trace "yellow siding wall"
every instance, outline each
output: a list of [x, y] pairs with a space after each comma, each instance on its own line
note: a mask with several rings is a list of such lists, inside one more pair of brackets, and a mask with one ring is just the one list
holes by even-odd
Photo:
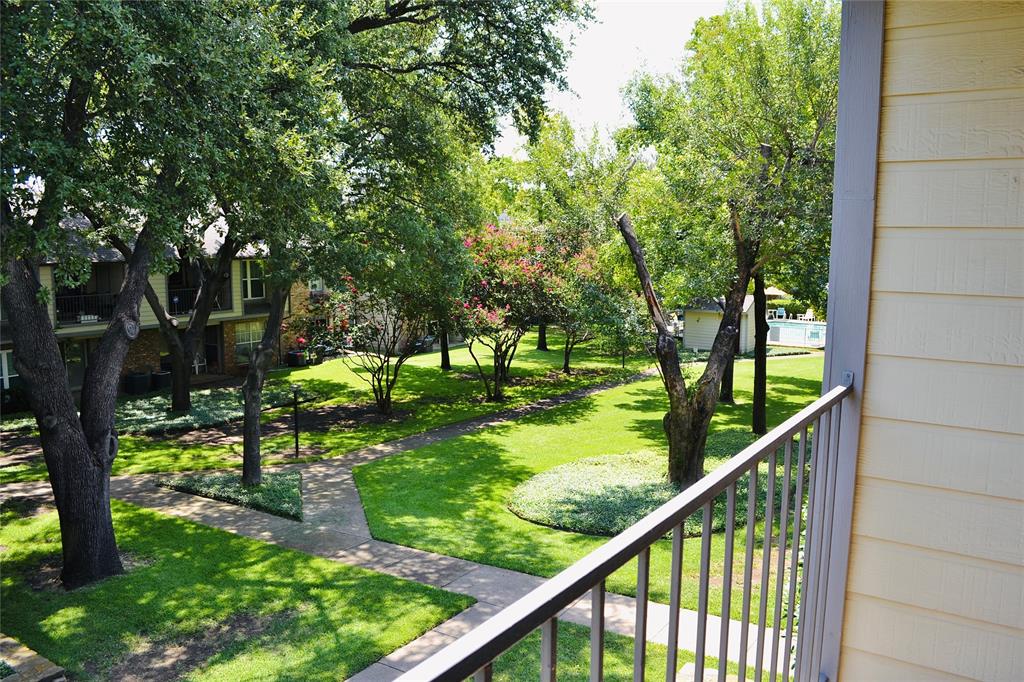
[[[696, 348], [700, 350], [709, 350], [712, 346], [722, 320], [722, 314], [711, 311], [685, 310], [685, 321], [683, 346], [689, 350]], [[750, 307], [741, 317], [740, 338], [740, 353], [746, 353], [752, 351], [754, 347], [754, 326]]]
[[949, 679], [1024, 680], [1024, 2], [927, 2], [889, 0], [887, 4], [874, 261], [862, 425], [840, 674], [842, 680]]

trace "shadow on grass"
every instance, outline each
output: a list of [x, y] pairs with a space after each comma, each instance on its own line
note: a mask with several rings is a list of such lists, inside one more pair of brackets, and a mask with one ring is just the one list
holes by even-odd
[[109, 668], [142, 644], [166, 648], [186, 637], [195, 637], [241, 613], [267, 617], [283, 614], [263, 636], [230, 643], [207, 660], [184, 661], [174, 678], [200, 665], [220, 679], [242, 679], [256, 672], [274, 679], [346, 678], [471, 603], [470, 599], [388, 576], [346, 566], [115, 502], [113, 508], [120, 549], [153, 560], [127, 573], [72, 592], [36, 591], [26, 584], [26, 573], [60, 551], [56, 514], [4, 524], [4, 631], [80, 677], [104, 679]]

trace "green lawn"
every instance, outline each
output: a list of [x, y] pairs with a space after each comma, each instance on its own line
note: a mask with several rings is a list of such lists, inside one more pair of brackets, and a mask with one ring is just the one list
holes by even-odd
[[[363, 424], [357, 428], [339, 428], [318, 433], [302, 432], [301, 444], [322, 449], [328, 457], [530, 402], [592, 384], [633, 374], [651, 366], [650, 357], [629, 358], [623, 370], [619, 359], [606, 356], [586, 344], [573, 353], [573, 366], [577, 373], [569, 376], [561, 375], [561, 333], [555, 328], [548, 333], [550, 352], [536, 351], [536, 334], [526, 334], [512, 366], [513, 384], [507, 388], [507, 401], [501, 404], [482, 401], [482, 388], [469, 352], [462, 346], [451, 350], [453, 369], [449, 373], [439, 370], [440, 353], [417, 354], [404, 365], [394, 395], [394, 410], [405, 418], [391, 422]], [[241, 466], [241, 445], [183, 445], [172, 438], [126, 435], [121, 438], [119, 452], [113, 468], [113, 475], [204, 470]], [[327, 398], [303, 407], [373, 402], [370, 388], [340, 358], [312, 367], [272, 372], [271, 381], [302, 384], [309, 393]], [[0, 468], [0, 484], [46, 478], [45, 465], [41, 461]], [[284, 461], [294, 442], [290, 434], [264, 439], [264, 453], [268, 464]], [[477, 354], [486, 366], [491, 356]]]
[[[661, 420], [667, 402], [660, 380], [654, 379], [627, 385], [511, 423], [357, 467], [354, 472], [372, 532], [375, 538], [543, 576], [551, 576], [604, 543], [604, 538], [557, 530], [527, 522], [507, 511], [507, 499], [515, 487], [535, 474], [575, 459], [665, 446]], [[821, 355], [769, 359], [768, 413], [770, 426], [779, 423], [819, 396], [823, 361]], [[724, 430], [749, 428], [753, 362], [745, 361], [736, 365], [736, 406], [720, 405], [712, 425], [711, 445]], [[670, 554], [667, 540], [657, 544], [652, 554], [652, 598], [667, 603]], [[687, 608], [696, 608], [700, 540], [688, 540], [684, 554], [685, 573], [683, 601]], [[634, 561], [609, 578], [608, 589], [621, 594], [634, 594], [636, 569]], [[712, 611], [719, 611], [721, 578], [712, 587]], [[714, 557], [723, 556], [722, 535], [715, 535], [712, 550]], [[709, 457], [705, 467], [710, 470], [732, 453], [723, 452], [720, 457]], [[739, 616], [741, 600], [734, 589], [732, 616]], [[721, 576], [721, 558], [715, 562], [714, 575]], [[736, 542], [743, 543], [744, 533], [739, 528]], [[737, 581], [742, 570], [733, 572]]]
[[170, 644], [199, 648], [192, 665], [177, 671], [183, 678], [197, 680], [273, 679], [278, 680], [340, 679], [351, 675], [473, 603], [471, 598], [288, 550], [115, 501], [113, 507], [120, 548], [137, 566], [127, 574], [69, 593], [56, 589], [32, 589], [25, 578], [40, 575], [40, 562], [59, 560], [60, 546], [56, 512], [24, 519], [5, 512], [0, 538], [3, 549], [3, 631], [70, 671], [75, 679], [105, 679], [118, 676], [117, 664], [147, 668], [153, 663], [136, 655], [148, 648], [161, 652]]

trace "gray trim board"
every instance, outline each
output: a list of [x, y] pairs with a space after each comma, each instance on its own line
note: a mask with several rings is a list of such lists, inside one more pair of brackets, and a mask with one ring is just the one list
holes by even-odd
[[816, 643], [813, 656], [814, 665], [807, 671], [809, 680], [824, 676], [837, 681], [847, 576], [866, 355], [876, 201], [885, 6], [883, 0], [843, 0], [836, 157], [835, 165], [827, 340], [823, 392], [840, 384], [844, 373], [853, 372], [854, 392], [841, 411], [841, 429], [835, 424], [829, 425], [838, 445], [837, 464], [826, 485], [833, 495], [830, 542], [817, 550], [825, 555], [819, 559], [818, 589], [824, 590], [825, 603], [823, 621], [815, 624]]

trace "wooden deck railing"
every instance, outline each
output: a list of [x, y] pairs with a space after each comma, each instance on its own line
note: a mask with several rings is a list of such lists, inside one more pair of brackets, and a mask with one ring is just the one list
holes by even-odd
[[[676, 680], [679, 648], [695, 651], [695, 680], [703, 679], [708, 654], [718, 654], [717, 680], [726, 680], [730, 638], [739, 635], [739, 679], [747, 679], [751, 666], [754, 678], [814, 680], [812, 647], [803, 647], [797, 631], [812, 632], [824, 608], [817, 598], [814, 578], [807, 585], [812, 563], [828, 560], [808, 551], [814, 547], [829, 547], [830, 529], [824, 521], [831, 495], [825, 488], [829, 467], [834, 467], [842, 401], [852, 392], [852, 375], [843, 382], [661, 507], [399, 678], [400, 682], [491, 680], [495, 660], [534, 630], [541, 629], [540, 680], [556, 681], [558, 615], [589, 592], [591, 597], [590, 680], [603, 680], [605, 580], [633, 558], [637, 559], [633, 680], [641, 682], [645, 676], [651, 547], [671, 532], [671, 556], [666, 681]], [[691, 642], [680, 642], [680, 615], [683, 574], [684, 521], [702, 511], [696, 638]], [[713, 510], [725, 502], [721, 614], [717, 652], [707, 651]], [[739, 633], [730, 628], [736, 519], [737, 490], [745, 478], [747, 483], [747, 507]], [[764, 523], [759, 580], [754, 578], [755, 546], [758, 524]], [[758, 476], [767, 476], [763, 518], [758, 511]], [[760, 596], [755, 625], [750, 610], [755, 588]]]

